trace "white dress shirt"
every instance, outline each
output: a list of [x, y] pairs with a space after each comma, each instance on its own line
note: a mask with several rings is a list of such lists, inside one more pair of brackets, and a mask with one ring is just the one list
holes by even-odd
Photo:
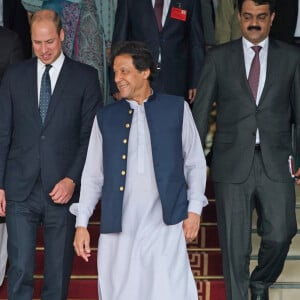
[[[162, 26], [164, 26], [165, 21], [169, 10], [170, 2], [172, 0], [164, 0], [164, 4], [162, 18]], [[152, 4], [154, 8], [155, 2], [155, 0], [152, 0]]]
[[3, 26], [4, 25], [3, 20], [3, 0], [0, 0], [0, 26]]
[[299, 38], [300, 36], [300, 0], [298, 0], [298, 12], [297, 23], [294, 36]]

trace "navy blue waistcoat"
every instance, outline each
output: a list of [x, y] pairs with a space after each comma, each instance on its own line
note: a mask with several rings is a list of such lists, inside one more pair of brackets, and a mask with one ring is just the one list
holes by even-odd
[[[187, 217], [187, 205], [188, 207], [186, 184], [184, 176], [184, 165], [182, 150], [182, 128], [184, 105], [184, 99], [176, 96], [153, 94], [145, 104], [145, 110], [150, 133], [155, 176], [162, 205], [163, 217], [164, 222], [168, 225], [172, 225], [181, 221]], [[131, 109], [129, 104], [126, 100], [122, 100], [110, 105], [106, 106], [97, 113], [97, 119], [103, 139], [103, 159], [104, 181], [102, 190], [101, 211], [101, 232], [105, 233], [122, 232], [122, 215], [123, 197], [126, 186], [126, 178], [127, 158], [129, 135], [134, 110]]]

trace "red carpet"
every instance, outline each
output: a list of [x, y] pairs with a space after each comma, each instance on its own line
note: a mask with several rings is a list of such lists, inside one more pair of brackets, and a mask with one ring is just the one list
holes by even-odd
[[[199, 300], [225, 300], [225, 289], [222, 277], [221, 258], [217, 234], [215, 206], [215, 202], [211, 202], [204, 210], [202, 218], [202, 225], [198, 239], [188, 246], [189, 257], [196, 282], [198, 290]], [[89, 227], [91, 235], [91, 242], [93, 249], [92, 255], [89, 263], [85, 263], [82, 259], [75, 257], [68, 299], [71, 300], [97, 300], [97, 267], [96, 262], [97, 256], [96, 251], [99, 233], [99, 209], [96, 210], [91, 220]], [[38, 248], [36, 256], [36, 274], [34, 299], [38, 299], [42, 288], [43, 256], [43, 246], [42, 235], [40, 231], [38, 242]], [[0, 289], [0, 300], [7, 299], [7, 295], [6, 291], [7, 285], [6, 279]], [[209, 199], [214, 199], [213, 189], [210, 182], [208, 182], [206, 194]]]

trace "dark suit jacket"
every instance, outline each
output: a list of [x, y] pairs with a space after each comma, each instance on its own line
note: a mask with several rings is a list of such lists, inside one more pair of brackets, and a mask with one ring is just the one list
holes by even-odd
[[44, 126], [42, 126], [38, 108], [37, 83], [37, 59], [33, 58], [8, 69], [3, 79], [0, 90], [0, 188], [5, 190], [7, 200], [22, 201], [28, 196], [40, 174], [46, 194], [50, 192], [56, 183], [65, 177], [69, 177], [75, 181], [77, 188], [80, 183], [82, 170], [85, 160], [91, 127], [94, 119], [96, 108], [101, 99], [98, 77], [96, 69], [72, 60], [66, 57], [54, 90], [48, 110]]
[[16, 32], [19, 36], [22, 42], [24, 54], [26, 58], [30, 58], [32, 55], [32, 49], [30, 33], [30, 29], [29, 25], [26, 11], [21, 3], [21, 0], [3, 0], [3, 19], [4, 27], [8, 28]]
[[201, 25], [201, 10], [199, 6], [199, 0], [184, 0], [180, 1], [182, 9], [186, 10], [187, 14], [186, 21], [183, 21], [171, 18], [171, 13], [172, 7], [178, 7], [178, 1], [171, 0], [170, 7], [162, 32], [159, 32], [151, 0], [120, 0], [117, 7], [113, 37], [113, 47], [116, 42], [127, 40], [134, 40], [144, 42], [152, 52], [155, 62], [158, 63], [159, 53], [161, 49], [161, 69], [162, 83], [164, 87], [160, 92], [182, 96], [186, 96], [188, 88], [196, 88], [203, 63], [204, 55], [204, 40]]
[[5, 28], [0, 26], [0, 83], [3, 76], [4, 72], [8, 65], [15, 63], [23, 59], [23, 51], [21, 42], [17, 34], [16, 33]]
[[200, 78], [199, 87], [193, 109], [193, 113], [203, 145], [206, 137], [208, 119], [213, 100], [217, 101], [217, 129], [213, 148], [212, 167], [212, 176], [214, 181], [232, 183], [241, 183], [247, 178], [252, 164], [256, 139], [256, 129], [259, 128], [262, 158], [268, 175], [271, 179], [278, 181], [291, 181], [288, 165], [288, 158], [292, 151], [292, 139], [291, 124], [295, 121], [298, 134], [296, 138], [297, 150], [299, 154], [300, 146], [300, 55], [299, 49], [279, 41], [270, 40], [268, 56], [266, 80], [261, 98], [258, 107], [256, 105], [246, 78], [242, 41], [241, 39], [219, 46], [209, 52]]
[[288, 0], [290, 1], [282, 0], [276, 0], [276, 15], [271, 28], [270, 35], [272, 37], [292, 44], [297, 21], [298, 13], [298, 0]]

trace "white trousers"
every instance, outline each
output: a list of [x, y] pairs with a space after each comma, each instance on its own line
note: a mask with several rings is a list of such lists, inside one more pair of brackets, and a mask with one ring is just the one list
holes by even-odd
[[5, 274], [7, 259], [7, 232], [6, 225], [7, 224], [3, 223], [1, 224], [0, 225], [0, 287], [2, 283], [5, 275]]

